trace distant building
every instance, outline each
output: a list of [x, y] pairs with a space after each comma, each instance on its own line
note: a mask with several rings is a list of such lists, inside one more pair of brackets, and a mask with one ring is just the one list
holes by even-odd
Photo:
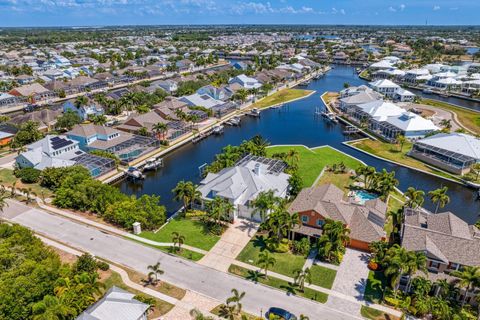
[[371, 82], [369, 84], [372, 89], [380, 93], [389, 98], [393, 99], [397, 92], [397, 91], [401, 89], [401, 87], [390, 80], [386, 79], [381, 79], [383, 80], [379, 80]]
[[480, 139], [470, 135], [461, 133], [440, 133], [435, 135], [416, 141], [409, 155], [422, 161], [440, 168], [453, 173], [462, 175], [469, 172], [472, 165], [480, 161]]
[[147, 315], [150, 308], [149, 305], [134, 299], [135, 294], [129, 292], [114, 286], [108, 290], [102, 298], [91, 306], [76, 318], [76, 320], [147, 320]]
[[75, 102], [74, 100], [70, 100], [66, 102], [65, 102], [63, 106], [63, 110], [64, 112], [71, 111], [78, 114], [79, 117], [84, 121], [89, 119], [89, 117], [103, 115], [104, 113], [104, 109], [100, 106], [92, 102], [91, 102], [87, 105], [83, 105], [79, 107], [75, 106]]
[[229, 84], [239, 83], [244, 89], [259, 89], [262, 85], [257, 79], [249, 77], [243, 74], [235, 77], [229, 80]]

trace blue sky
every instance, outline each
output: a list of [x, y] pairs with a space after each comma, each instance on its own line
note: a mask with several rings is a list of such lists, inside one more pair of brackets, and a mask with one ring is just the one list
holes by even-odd
[[400, 1], [378, 0], [272, 0], [268, 1], [254, 0], [249, 1], [227, 0], [0, 0], [0, 26], [61, 26], [166, 24], [339, 24], [425, 24], [426, 19], [430, 25], [478, 25], [480, 20], [480, 0], [410, 0]]

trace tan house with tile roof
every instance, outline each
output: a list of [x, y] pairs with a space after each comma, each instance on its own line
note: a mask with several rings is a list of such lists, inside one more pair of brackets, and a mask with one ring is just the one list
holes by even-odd
[[369, 251], [369, 244], [374, 241], [385, 240], [386, 234], [383, 229], [385, 221], [385, 216], [387, 209], [387, 205], [382, 201], [378, 199], [369, 200], [363, 205], [352, 202], [345, 198], [344, 192], [333, 184], [326, 184], [322, 185], [303, 189], [292, 203], [289, 209], [290, 213], [298, 213], [303, 224], [296, 228], [293, 232], [316, 238], [320, 237], [326, 219], [331, 219], [336, 221], [340, 221], [350, 229], [350, 242], [349, 247], [365, 251]]

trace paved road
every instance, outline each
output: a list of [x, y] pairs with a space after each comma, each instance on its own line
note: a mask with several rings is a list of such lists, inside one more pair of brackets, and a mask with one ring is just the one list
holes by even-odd
[[303, 314], [307, 315], [312, 319], [338, 320], [358, 318], [342, 311], [332, 309], [324, 305], [293, 296], [288, 296], [283, 292], [247, 281], [202, 265], [176, 257], [126, 239], [108, 234], [91, 227], [71, 221], [65, 218], [53, 215], [42, 210], [33, 209], [17, 202], [9, 201], [9, 206], [4, 209], [3, 216], [9, 220], [30, 228], [34, 231], [71, 246], [146, 274], [148, 266], [160, 261], [161, 266], [165, 273], [162, 277], [165, 281], [193, 291], [198, 292], [218, 300], [223, 301], [230, 296], [230, 290], [234, 288], [247, 293], [243, 301], [244, 309], [253, 314], [258, 314], [272, 306], [280, 306], [298, 315]]

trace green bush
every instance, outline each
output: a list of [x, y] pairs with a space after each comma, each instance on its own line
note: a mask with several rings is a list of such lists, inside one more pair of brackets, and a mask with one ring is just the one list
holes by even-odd
[[290, 243], [288, 239], [285, 238], [278, 242], [274, 239], [268, 239], [266, 245], [268, 250], [272, 252], [283, 253], [289, 252], [290, 248]]
[[311, 247], [309, 239], [305, 237], [298, 241], [293, 241], [292, 245], [292, 249], [293, 253], [300, 255], [307, 255], [310, 251]]
[[22, 183], [37, 183], [40, 179], [41, 171], [37, 169], [31, 168], [22, 168], [24, 169], [19, 169], [14, 171], [15, 176], [20, 179]]
[[110, 267], [109, 264], [103, 261], [101, 261], [97, 260], [96, 264], [98, 269], [103, 270], [101, 271], [105, 271], [109, 270]]

